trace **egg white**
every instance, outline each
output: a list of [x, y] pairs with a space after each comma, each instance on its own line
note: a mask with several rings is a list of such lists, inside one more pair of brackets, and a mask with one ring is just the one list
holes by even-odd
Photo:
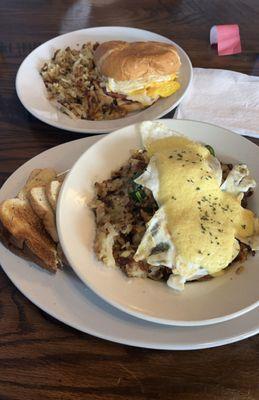
[[241, 200], [243, 196], [243, 193], [245, 193], [250, 189], [254, 189], [256, 186], [256, 181], [251, 177], [250, 172], [246, 164], [239, 164], [234, 166], [221, 186], [221, 190], [224, 191], [231, 193], [237, 197], [241, 195]]
[[[122, 94], [126, 96], [128, 100], [130, 100], [139, 102], [145, 106], [149, 106], [155, 102], [159, 97], [159, 95], [149, 96], [144, 88], [146, 88], [155, 83], [159, 83], [171, 81], [173, 77], [172, 75], [156, 76], [154, 75], [147, 78], [142, 78], [135, 80], [117, 81], [112, 78], [107, 78], [105, 83], [106, 85], [106, 91], [111, 92]], [[133, 93], [139, 90], [143, 90], [143, 93]]]
[[142, 78], [135, 80], [131, 80], [119, 81], [115, 80], [112, 78], [108, 78], [106, 82], [106, 89], [115, 93], [119, 93], [127, 95], [132, 92], [137, 90], [142, 89], [153, 83], [164, 82], [169, 81], [172, 79], [172, 75], [169, 75], [157, 76], [154, 75], [144, 79]]

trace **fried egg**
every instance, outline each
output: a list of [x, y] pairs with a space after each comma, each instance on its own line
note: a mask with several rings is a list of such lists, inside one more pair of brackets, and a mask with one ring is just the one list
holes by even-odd
[[252, 211], [245, 209], [241, 206], [242, 194], [250, 188], [255, 188], [255, 181], [251, 178], [246, 165], [235, 166], [222, 185], [222, 172], [221, 165], [218, 159], [210, 154], [209, 150], [203, 145], [192, 140], [169, 129], [161, 122], [145, 122], [140, 125], [143, 144], [149, 155], [150, 161], [145, 172], [134, 181], [139, 184], [151, 190], [159, 208], [147, 225], [146, 231], [134, 256], [135, 261], [143, 260], [154, 266], [163, 265], [172, 269], [172, 273], [167, 283], [171, 287], [178, 290], [183, 290], [185, 282], [206, 275], [212, 275], [217, 274], [229, 265], [236, 257], [240, 250], [238, 239], [252, 246], [256, 246], [259, 235], [259, 223]]
[[122, 94], [126, 96], [130, 100], [139, 102], [146, 106], [150, 105], [160, 97], [167, 97], [176, 92], [180, 87], [179, 81], [176, 81], [177, 75], [173, 74], [174, 75], [152, 76], [148, 78], [135, 80], [123, 81], [117, 81], [112, 78], [108, 78], [106, 82], [106, 91], [111, 92]]

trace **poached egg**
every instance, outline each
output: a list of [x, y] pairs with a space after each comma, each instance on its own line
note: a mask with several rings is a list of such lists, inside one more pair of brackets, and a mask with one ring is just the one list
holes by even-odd
[[167, 282], [170, 287], [179, 290], [183, 290], [185, 281], [193, 280], [206, 275], [215, 275], [228, 266], [236, 257], [240, 250], [239, 240], [254, 248], [258, 245], [259, 233], [259, 223], [253, 212], [240, 206], [244, 192], [255, 187], [255, 181], [251, 178], [246, 165], [235, 166], [222, 185], [222, 171], [220, 162], [209, 151], [204, 145], [193, 141], [169, 129], [162, 122], [145, 122], [140, 125], [143, 144], [151, 160], [146, 170], [135, 182], [151, 190], [159, 208], [147, 225], [146, 231], [134, 256], [135, 261], [145, 260], [151, 265], [157, 266], [162, 265], [172, 269], [172, 273]]

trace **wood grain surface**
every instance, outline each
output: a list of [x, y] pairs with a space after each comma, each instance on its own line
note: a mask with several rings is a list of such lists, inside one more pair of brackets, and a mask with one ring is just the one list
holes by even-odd
[[[122, 399], [237, 400], [259, 400], [259, 336], [248, 339], [242, 342], [218, 348], [190, 352], [156, 351], [133, 348], [104, 341], [76, 331], [52, 319], [29, 302], [11, 283], [1, 269], [0, 274], [0, 400], [118, 400]], [[147, 29], [166, 36], [174, 40], [188, 52], [194, 66], [230, 69], [259, 76], [259, 0], [174, 0], [55, 0], [0, 0], [0, 185], [18, 167], [30, 158], [51, 147], [84, 136], [59, 130], [36, 120], [21, 105], [15, 93], [15, 77], [19, 64], [36, 46], [59, 34], [82, 28], [106, 25], [119, 25]], [[212, 25], [223, 23], [239, 23], [241, 32], [243, 52], [235, 56], [219, 57], [209, 44], [209, 30]]]

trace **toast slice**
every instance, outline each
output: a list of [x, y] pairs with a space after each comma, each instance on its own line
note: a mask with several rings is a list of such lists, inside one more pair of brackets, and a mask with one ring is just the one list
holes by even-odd
[[38, 186], [34, 187], [30, 190], [29, 197], [30, 204], [37, 215], [42, 221], [46, 230], [54, 241], [56, 243], [59, 241], [57, 232], [55, 219], [55, 215], [51, 206], [48, 200], [44, 186]]
[[44, 268], [52, 272], [56, 272], [60, 262], [57, 252], [56, 244], [51, 239], [47, 233], [39, 217], [34, 212], [29, 202], [18, 198], [14, 198], [5, 201], [0, 204], [0, 219], [2, 226], [0, 235], [3, 242], [8, 248], [17, 254], [25, 258], [35, 262]]
[[45, 188], [47, 198], [51, 206], [54, 211], [56, 210], [56, 208], [58, 197], [62, 184], [60, 181], [56, 180], [53, 180], [47, 184]]
[[34, 254], [29, 248], [23, 240], [23, 244], [22, 248], [17, 246], [17, 242], [19, 242], [19, 240], [17, 241], [2, 224], [0, 220], [0, 240], [6, 248], [8, 248], [11, 252], [24, 259], [30, 262], [32, 262], [47, 270], [52, 273], [53, 273], [57, 272], [47, 264], [41, 259]]
[[43, 169], [36, 169], [32, 171], [25, 185], [20, 191], [17, 196], [19, 199], [23, 200], [27, 199], [31, 189], [36, 186], [44, 186], [54, 179], [55, 179], [57, 175], [55, 170], [51, 168], [45, 168]]
[[57, 245], [57, 251], [59, 259], [60, 259], [61, 267], [68, 267], [69, 265], [69, 264], [64, 253], [62, 248], [59, 242]]
[[67, 175], [67, 173], [71, 170], [68, 170], [64, 171], [60, 173], [57, 174], [57, 180], [62, 183], [63, 183], [63, 182], [65, 179]]

